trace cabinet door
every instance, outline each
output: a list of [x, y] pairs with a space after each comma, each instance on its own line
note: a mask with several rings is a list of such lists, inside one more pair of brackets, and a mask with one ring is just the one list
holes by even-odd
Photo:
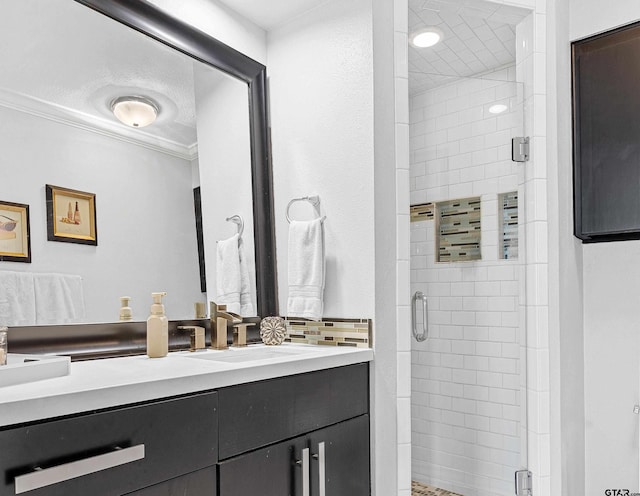
[[311, 496], [368, 496], [370, 492], [370, 449], [369, 416], [364, 415], [354, 419], [340, 423], [330, 427], [316, 431], [310, 435], [311, 459]]
[[302, 450], [307, 447], [305, 438], [297, 438], [264, 448], [221, 462], [218, 466], [219, 488], [221, 496], [246, 496], [250, 495], [271, 496], [303, 496], [302, 487], [303, 475]]
[[370, 492], [370, 468], [369, 418], [367, 414], [289, 441], [283, 442], [230, 459], [219, 464], [219, 482], [220, 496], [244, 496], [256, 494], [263, 496], [368, 496]]
[[215, 466], [178, 477], [170, 480], [141, 490], [130, 493], [126, 496], [173, 496], [177, 495], [184, 496], [216, 496], [216, 469]]

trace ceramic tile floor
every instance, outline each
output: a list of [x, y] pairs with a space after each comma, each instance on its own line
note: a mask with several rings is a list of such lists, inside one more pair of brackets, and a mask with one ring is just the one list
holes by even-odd
[[458, 494], [431, 486], [413, 481], [412, 484], [412, 496], [463, 496]]

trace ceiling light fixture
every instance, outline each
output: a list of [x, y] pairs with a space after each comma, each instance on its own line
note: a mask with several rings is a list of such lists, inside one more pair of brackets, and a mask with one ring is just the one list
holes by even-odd
[[444, 33], [440, 29], [433, 27], [428, 27], [412, 34], [410, 41], [415, 47], [422, 48], [432, 47], [441, 41], [444, 37]]
[[507, 105], [501, 104], [494, 104], [496, 105], [492, 105], [489, 109], [490, 114], [499, 114], [504, 112], [508, 109]]
[[150, 125], [155, 121], [159, 112], [159, 106], [149, 98], [137, 96], [124, 96], [114, 99], [111, 103], [111, 109], [118, 120], [131, 127], [140, 128]]

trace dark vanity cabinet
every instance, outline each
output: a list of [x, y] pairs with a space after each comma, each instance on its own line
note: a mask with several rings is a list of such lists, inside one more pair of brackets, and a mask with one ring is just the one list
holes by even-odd
[[63, 418], [0, 430], [0, 496], [23, 494], [37, 496], [122, 496], [243, 496], [254, 494], [265, 496], [366, 496], [370, 494], [368, 364], [363, 363], [223, 388], [219, 390]]
[[248, 494], [259, 494], [263, 496], [366, 496], [370, 494], [368, 387], [368, 367], [366, 363], [222, 389], [219, 393], [219, 469], [218, 473], [220, 496], [244, 496]]
[[[0, 431], [0, 465], [2, 472], [0, 483], [0, 495], [65, 496], [79, 495], [88, 496], [136, 494], [153, 495], [174, 494], [198, 496], [216, 494], [217, 430], [217, 393], [209, 392], [195, 395], [49, 421]], [[206, 492], [200, 491], [204, 480], [210, 487]], [[189, 488], [178, 492], [163, 488]]]

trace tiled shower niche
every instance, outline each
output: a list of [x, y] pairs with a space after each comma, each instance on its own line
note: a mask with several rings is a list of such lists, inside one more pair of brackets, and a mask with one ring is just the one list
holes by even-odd
[[508, 193], [500, 194], [498, 198], [500, 209], [501, 234], [500, 245], [500, 259], [518, 259], [518, 193], [514, 191]]
[[468, 198], [437, 203], [436, 256], [437, 262], [452, 262], [481, 260], [481, 197]]

